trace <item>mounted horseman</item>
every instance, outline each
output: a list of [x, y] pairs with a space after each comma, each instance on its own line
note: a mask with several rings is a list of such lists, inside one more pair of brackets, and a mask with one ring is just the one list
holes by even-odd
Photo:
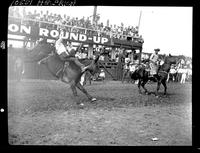
[[[156, 81], [157, 83], [157, 88], [155, 92], [156, 97], [160, 88], [161, 83], [163, 84], [164, 88], [164, 95], [166, 95], [167, 88], [166, 83], [167, 78], [172, 64], [176, 64], [177, 62], [177, 58], [170, 55], [169, 53], [169, 56], [165, 56], [163, 61], [162, 65], [160, 65], [161, 59], [159, 59], [158, 54], [158, 52], [161, 50], [159, 49], [155, 49], [155, 53], [151, 55], [152, 56], [148, 59], [149, 61], [149, 67], [146, 59], [144, 62], [146, 62], [145, 64], [143, 63], [142, 63], [138, 65], [136, 71], [131, 74], [131, 78], [134, 80], [139, 80], [138, 84], [139, 92], [140, 93], [141, 93], [140, 86], [142, 86], [145, 91], [146, 94], [149, 94], [148, 90], [145, 88], [145, 84], [150, 80]], [[150, 71], [149, 73], [149, 68], [150, 65]]]
[[[71, 43], [71, 42], [66, 39], [64, 39], [64, 34], [65, 30], [62, 29], [61, 31], [58, 39], [55, 43], [56, 54], [60, 57], [61, 60], [66, 62], [73, 61], [81, 68], [81, 72], [83, 73], [84, 72], [88, 69], [89, 69], [89, 66], [86, 66], [79, 61], [77, 57], [75, 57], [76, 51], [73, 47]], [[67, 65], [66, 63], [65, 63], [56, 74], [58, 77], [62, 79], [63, 75], [63, 71], [64, 72]], [[38, 62], [38, 64], [45, 63], [48, 58], [48, 57]], [[77, 50], [81, 48], [82, 46], [82, 44], [81, 44]]]
[[[83, 103], [80, 103], [80, 101], [77, 96], [77, 88], [84, 93], [91, 102], [96, 101], [96, 100], [97, 99], [90, 95], [80, 82], [81, 77], [84, 73], [88, 71], [89, 72], [93, 75], [98, 72], [99, 68], [98, 63], [99, 58], [101, 54], [97, 55], [97, 57], [96, 58], [92, 60], [88, 59], [80, 59], [80, 62], [75, 56], [76, 52], [69, 43], [65, 46], [65, 42], [61, 41], [63, 38], [62, 32], [60, 37], [58, 41], [56, 41], [56, 45], [55, 46], [48, 43], [42, 44], [44, 43], [38, 43], [34, 48], [30, 50], [25, 48], [23, 48], [24, 58], [24, 62], [28, 63], [33, 62], [38, 62], [38, 64], [44, 64], [46, 68], [50, 73], [53, 76], [65, 83], [69, 84], [73, 93], [76, 102], [82, 106], [83, 106]], [[77, 49], [80, 49], [81, 45], [80, 47]], [[67, 62], [67, 67], [66, 65]]]
[[149, 77], [151, 78], [156, 76], [159, 68], [159, 63], [160, 61], [158, 53], [160, 50], [159, 48], [153, 50], [155, 51], [155, 52], [151, 54], [151, 55], [149, 59], [150, 72], [150, 76]]

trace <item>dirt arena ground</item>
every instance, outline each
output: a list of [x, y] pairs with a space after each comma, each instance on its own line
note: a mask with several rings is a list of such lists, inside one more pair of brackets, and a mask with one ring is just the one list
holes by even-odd
[[[85, 96], [78, 90], [78, 99], [85, 104], [82, 108], [78, 107], [74, 101], [71, 90], [68, 85], [58, 81], [38, 80], [23, 80], [20, 82], [12, 81], [8, 81], [8, 122], [9, 144], [14, 145], [101, 145], [139, 146], [192, 146], [192, 140], [192, 83], [187, 83], [183, 84], [177, 83], [168, 83], [168, 95], [163, 98], [163, 87], [161, 87], [159, 99], [152, 95], [139, 95], [136, 84], [122, 83], [118, 81], [92, 82], [92, 85], [86, 85], [85, 87], [90, 94], [97, 98], [97, 102], [90, 103]], [[156, 83], [150, 83], [145, 86], [151, 91], [156, 89]]]

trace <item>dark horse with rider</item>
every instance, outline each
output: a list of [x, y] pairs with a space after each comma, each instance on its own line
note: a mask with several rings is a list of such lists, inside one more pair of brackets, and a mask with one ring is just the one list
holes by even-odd
[[[39, 42], [32, 50], [24, 49], [24, 62], [36, 62], [39, 64], [44, 64], [50, 73], [58, 79], [65, 83], [70, 84], [71, 89], [73, 93], [75, 100], [77, 96], [77, 92], [76, 88], [77, 88], [81, 91], [87, 96], [90, 101], [95, 101], [96, 99], [89, 94], [80, 82], [81, 77], [85, 72], [89, 72], [93, 75], [99, 71], [98, 61], [99, 59], [100, 54], [96, 56], [97, 57], [93, 60], [87, 59], [79, 59], [75, 57], [76, 51], [77, 51], [81, 48], [81, 44], [77, 49], [77, 50], [73, 49], [73, 48], [70, 43], [64, 40], [61, 35], [54, 45], [52, 45], [48, 43], [43, 43]], [[77, 103], [83, 105], [83, 103], [80, 103], [77, 99], [76, 101]]]
[[[138, 83], [139, 93], [142, 93], [140, 87], [141, 85], [145, 92], [145, 94], [150, 94], [147, 89], [146, 90], [145, 84], [150, 80], [157, 82], [157, 88], [155, 92], [156, 97], [158, 97], [158, 93], [161, 83], [164, 87], [164, 95], [166, 95], [167, 91], [167, 87], [166, 82], [168, 75], [169, 72], [172, 64], [176, 64], [177, 62], [177, 58], [172, 56], [169, 53], [169, 56], [165, 56], [162, 64], [160, 64], [161, 60], [159, 60], [158, 51], [159, 53], [160, 49], [155, 49], [155, 53], [151, 55], [149, 59], [148, 60], [144, 60], [141, 64], [137, 65], [137, 67], [135, 71], [131, 74], [131, 79], [135, 80], [139, 80]], [[149, 68], [150, 66], [150, 70]]]

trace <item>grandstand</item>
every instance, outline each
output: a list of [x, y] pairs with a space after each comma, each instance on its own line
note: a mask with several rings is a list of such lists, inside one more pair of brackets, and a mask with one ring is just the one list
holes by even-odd
[[[113, 25], [103, 25], [103, 23], [99, 21], [99, 16], [94, 13], [92, 22], [89, 17], [85, 18], [78, 19], [77, 17], [73, 17], [64, 15], [62, 18], [60, 14], [54, 14], [48, 11], [46, 13], [40, 12], [39, 14], [36, 10], [32, 13], [30, 12], [26, 12], [25, 7], [24, 7], [21, 15], [18, 8], [18, 7], [9, 7], [8, 30], [8, 44], [14, 44], [13, 42], [17, 41], [21, 41], [21, 47], [33, 48], [36, 43], [41, 40], [45, 40], [49, 43], [54, 43], [59, 35], [60, 29], [64, 29], [66, 31], [66, 35], [70, 35], [66, 39], [71, 41], [75, 49], [81, 43], [83, 43], [82, 53], [86, 54], [88, 58], [94, 58], [96, 52], [103, 48], [104, 52], [105, 52], [104, 57], [100, 57], [103, 66], [107, 68], [114, 77], [113, 79], [118, 80], [122, 78], [120, 74], [122, 70], [123, 60], [119, 60], [119, 53], [122, 48], [127, 54], [126, 56], [133, 56], [133, 50], [139, 50], [136, 52], [141, 53], [142, 51], [142, 45], [144, 41], [142, 37], [138, 35], [137, 27], [125, 27], [124, 25], [116, 26], [118, 25], [111, 26]], [[19, 38], [13, 37], [15, 35], [20, 36]], [[107, 74], [107, 79], [111, 76]]]
[[[79, 55], [81, 57], [94, 58], [96, 52], [103, 49], [105, 53], [100, 59], [104, 67], [106, 67], [112, 75], [112, 79], [120, 80], [123, 68], [124, 60], [127, 56], [133, 62], [135, 57], [138, 57], [139, 62], [144, 59], [148, 58], [150, 54], [142, 52], [142, 46], [144, 41], [141, 35], [139, 35], [138, 27], [130, 26], [126, 27], [123, 23], [120, 25], [113, 25], [109, 24], [105, 25], [100, 21], [101, 17], [96, 13], [94, 8], [93, 20], [89, 17], [83, 17], [79, 19], [77, 17], [57, 14], [53, 14], [53, 13], [49, 11], [43, 12], [38, 12], [35, 10], [32, 12], [26, 12], [26, 7], [24, 7], [21, 14], [18, 7], [9, 7], [8, 30], [8, 45], [14, 46], [9, 50], [12, 50], [12, 54], [14, 54], [13, 52], [19, 52], [19, 50], [14, 49], [16, 43], [20, 42], [22, 47], [33, 48], [38, 41], [43, 40], [53, 44], [59, 35], [60, 29], [65, 29], [66, 33], [66, 39], [71, 41], [75, 49], [79, 46], [80, 42], [84, 44]], [[119, 55], [122, 49], [124, 56]], [[107, 78], [111, 77], [108, 73]]]

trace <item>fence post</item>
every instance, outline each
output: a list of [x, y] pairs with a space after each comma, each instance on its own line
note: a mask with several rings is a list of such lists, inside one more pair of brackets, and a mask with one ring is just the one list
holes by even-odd
[[139, 51], [140, 51], [139, 58], [139, 64], [141, 64], [141, 58], [142, 50], [142, 46]]
[[93, 58], [93, 44], [90, 43], [88, 47], [88, 58]]

